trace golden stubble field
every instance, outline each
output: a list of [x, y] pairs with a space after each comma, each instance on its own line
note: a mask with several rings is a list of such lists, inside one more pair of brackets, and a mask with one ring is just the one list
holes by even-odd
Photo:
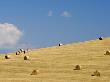
[[[68, 44], [61, 46], [56, 46], [45, 48], [40, 49], [36, 49], [32, 50], [25, 54], [29, 55], [30, 59], [28, 60], [23, 60], [24, 55], [15, 55], [15, 53], [10, 53], [11, 57], [11, 59], [5, 59], [3, 54], [0, 57], [0, 82], [110, 82], [110, 56], [108, 55], [104, 55], [104, 53], [108, 50], [110, 50], [110, 38], [104, 38], [104, 40], [93, 40], [84, 42], [80, 42], [73, 44]], [[97, 70], [100, 72], [101, 76], [99, 77], [95, 76], [91, 76], [92, 73]], [[40, 71], [39, 74], [35, 75], [30, 75], [34, 69], [38, 69]], [[79, 65], [81, 66], [81, 70], [73, 70], [75, 67], [75, 65]]]

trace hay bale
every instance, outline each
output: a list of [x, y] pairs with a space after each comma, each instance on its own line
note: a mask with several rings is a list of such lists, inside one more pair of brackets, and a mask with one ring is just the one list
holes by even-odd
[[91, 76], [96, 76], [100, 77], [100, 72], [96, 70]]
[[110, 55], [110, 51], [105, 51], [107, 52], [103, 55]]
[[103, 37], [99, 37], [99, 40], [103, 40]]
[[37, 75], [39, 72], [39, 70], [33, 70], [31, 74], [29, 75]]
[[24, 56], [24, 60], [29, 60], [29, 56]]
[[25, 54], [26, 52], [24, 49], [23, 53]]
[[59, 46], [62, 46], [64, 44], [60, 43]]
[[25, 51], [23, 50], [25, 49], [20, 49], [21, 52]]
[[20, 55], [20, 51], [18, 51], [17, 50], [16, 55]]
[[10, 56], [9, 55], [5, 55], [5, 59], [10, 59]]
[[27, 50], [21, 49], [20, 48], [19, 52], [25, 54], [27, 52], [25, 51], [29, 52]]
[[81, 69], [79, 65], [76, 65], [74, 70], [80, 70]]

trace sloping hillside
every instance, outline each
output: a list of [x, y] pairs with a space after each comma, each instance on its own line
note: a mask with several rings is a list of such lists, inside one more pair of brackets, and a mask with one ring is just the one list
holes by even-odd
[[[110, 82], [110, 56], [108, 55], [104, 55], [104, 53], [108, 50], [110, 50], [110, 38], [104, 38], [104, 40], [95, 40], [77, 43], [75, 44], [69, 44], [61, 46], [56, 46], [47, 48], [37, 49], [30, 51], [27, 53], [26, 54], [30, 56], [30, 60], [23, 60], [24, 55], [15, 55], [15, 53], [9, 54], [11, 55], [11, 59], [4, 59], [4, 55], [1, 55], [0, 58], [0, 82]], [[99, 77], [95, 76], [91, 76], [92, 73], [97, 70], [100, 72], [101, 76]], [[34, 69], [38, 69], [40, 71], [39, 74], [35, 75], [30, 75], [31, 73]], [[75, 67], [75, 65], [79, 65], [81, 66], [81, 70], [73, 70]]]

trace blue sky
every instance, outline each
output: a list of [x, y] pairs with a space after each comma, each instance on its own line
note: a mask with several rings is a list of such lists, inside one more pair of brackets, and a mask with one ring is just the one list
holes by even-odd
[[3, 44], [0, 48], [2, 52], [2, 50], [12, 50], [22, 48], [20, 47], [27, 48], [35, 48], [46, 47], [56, 45], [61, 42], [61, 43], [68, 44], [66, 43], [71, 43], [83, 41], [95, 39], [100, 36], [109, 37], [110, 35], [110, 31], [109, 33], [110, 27], [110, 0], [0, 0], [0, 23], [3, 24], [7, 23], [16, 26], [17, 29], [21, 32], [22, 32], [22, 36], [19, 36], [19, 41], [16, 42], [16, 46], [10, 48], [10, 47], [7, 48], [6, 44], [4, 49]]

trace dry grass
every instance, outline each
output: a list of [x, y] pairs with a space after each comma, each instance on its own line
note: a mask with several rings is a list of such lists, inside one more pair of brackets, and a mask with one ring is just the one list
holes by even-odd
[[[106, 38], [103, 40], [95, 40], [77, 43], [78, 44], [71, 44], [60, 46], [56, 46], [47, 48], [37, 49], [30, 51], [28, 54], [30, 58], [29, 60], [24, 60], [24, 55], [16, 55], [16, 53], [11, 53], [8, 55], [11, 55], [11, 59], [6, 60], [2, 54], [0, 57], [0, 82], [110, 82], [110, 77], [109, 79], [110, 73], [110, 56], [108, 55], [104, 55], [105, 52], [110, 50], [110, 38]], [[101, 75], [100, 77], [94, 77], [90, 75], [96, 70], [100, 71]], [[31, 74], [33, 69], [39, 69], [40, 71], [41, 72], [37, 75], [29, 75]], [[75, 65], [79, 65], [81, 66], [81, 70], [73, 70]]]

